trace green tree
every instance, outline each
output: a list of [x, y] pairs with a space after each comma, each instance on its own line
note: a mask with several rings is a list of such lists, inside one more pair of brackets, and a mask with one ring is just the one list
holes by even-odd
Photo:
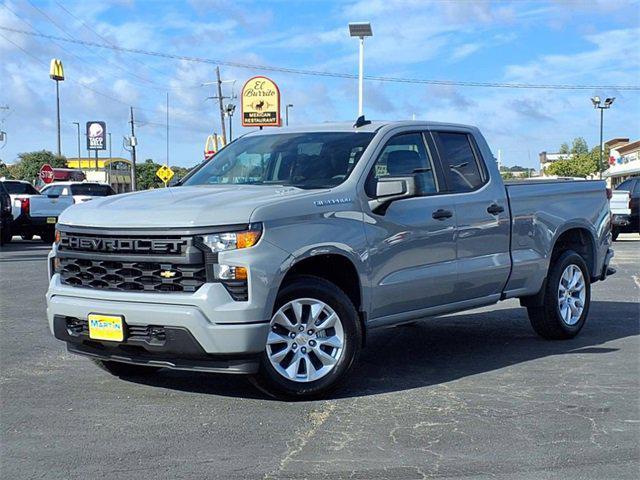
[[552, 163], [546, 170], [546, 174], [553, 175], [564, 177], [577, 177], [584, 178], [598, 171], [598, 161], [599, 151], [593, 151], [578, 155], [573, 155], [569, 158]]
[[569, 146], [565, 141], [564, 143], [562, 143], [559, 149], [559, 152], [557, 153], [564, 154], [571, 154]]
[[147, 159], [142, 163], [136, 165], [136, 181], [138, 190], [144, 190], [162, 187], [165, 184], [157, 177], [156, 172], [161, 165], [156, 163], [151, 159]]
[[587, 143], [583, 137], [577, 137], [573, 140], [570, 154], [576, 156], [583, 155], [589, 153], [589, 149]]
[[1, 161], [0, 162], [0, 178], [4, 177], [8, 179], [13, 179], [12, 166], [6, 164]]
[[12, 166], [11, 171], [14, 178], [27, 181], [32, 182], [37, 178], [41, 167], [45, 164], [49, 164], [55, 168], [62, 168], [66, 167], [66, 160], [65, 156], [59, 157], [49, 151], [43, 150], [41, 151], [20, 153], [18, 156], [19, 160]]

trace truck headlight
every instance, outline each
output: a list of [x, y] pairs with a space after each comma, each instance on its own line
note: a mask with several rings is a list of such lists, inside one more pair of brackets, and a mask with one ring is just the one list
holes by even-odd
[[238, 249], [249, 248], [257, 244], [262, 234], [262, 230], [259, 226], [251, 225], [248, 230], [239, 232], [219, 233], [200, 236], [199, 240], [213, 252], [218, 252]]

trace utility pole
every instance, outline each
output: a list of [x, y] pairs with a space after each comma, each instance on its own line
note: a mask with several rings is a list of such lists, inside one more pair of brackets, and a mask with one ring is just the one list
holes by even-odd
[[217, 83], [218, 97], [221, 122], [221, 127], [223, 142], [226, 146], [226, 130], [224, 118], [224, 111], [222, 91], [222, 81], [220, 75], [220, 71], [219, 66], [216, 67]]
[[78, 164], [80, 168], [82, 167], [81, 162], [81, 144], [80, 127], [80, 123], [78, 122], [72, 122], [77, 128], [77, 138], [78, 158]]
[[166, 96], [166, 166], [169, 166], [169, 94], [167, 91]]
[[130, 107], [130, 116], [131, 134], [130, 141], [132, 162], [131, 173], [132, 178], [131, 179], [132, 191], [136, 191], [136, 147], [137, 141], [135, 137], [135, 125], [134, 120], [133, 107]]

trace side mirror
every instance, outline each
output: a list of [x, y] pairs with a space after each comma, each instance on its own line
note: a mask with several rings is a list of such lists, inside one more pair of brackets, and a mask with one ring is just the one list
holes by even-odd
[[390, 176], [378, 178], [376, 192], [376, 198], [369, 201], [370, 208], [374, 210], [395, 200], [417, 196], [417, 190], [416, 181], [414, 176]]
[[168, 187], [170, 187], [179, 186], [181, 182], [182, 178], [177, 176], [174, 176], [168, 183]]

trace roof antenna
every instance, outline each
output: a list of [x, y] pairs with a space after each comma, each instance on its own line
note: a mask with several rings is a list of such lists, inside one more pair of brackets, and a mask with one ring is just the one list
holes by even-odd
[[366, 125], [371, 124], [371, 121], [367, 120], [366, 120], [364, 115], [360, 115], [362, 116], [359, 116], [353, 126], [355, 127], [353, 128], [358, 128], [363, 126]]

